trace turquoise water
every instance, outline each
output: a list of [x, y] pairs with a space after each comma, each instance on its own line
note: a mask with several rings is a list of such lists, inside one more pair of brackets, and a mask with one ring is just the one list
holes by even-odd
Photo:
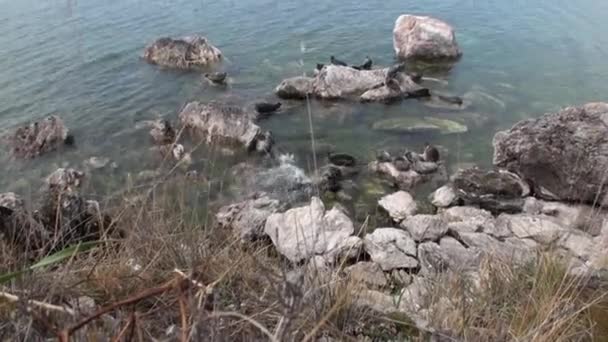
[[[317, 62], [326, 62], [331, 54], [356, 64], [369, 54], [378, 66], [393, 63], [392, 30], [395, 19], [404, 13], [432, 15], [455, 26], [464, 57], [452, 70], [428, 74], [445, 82], [428, 84], [431, 88], [471, 98], [473, 104], [461, 111], [430, 108], [414, 100], [394, 105], [336, 103], [314, 101], [311, 105], [317, 143], [367, 160], [380, 148], [420, 149], [425, 140], [447, 147], [450, 167], [463, 163], [491, 164], [491, 138], [497, 130], [507, 128], [517, 121], [566, 106], [608, 99], [608, 2], [596, 0], [524, 0], [502, 1], [495, 0], [359, 1], [296, 0], [182, 1], [129, 0], [91, 1], [0, 0], [0, 131], [4, 132], [22, 122], [55, 113], [60, 115], [75, 135], [77, 147], [30, 161], [11, 161], [5, 149], [0, 150], [0, 191], [26, 189], [59, 165], [81, 166], [83, 160], [92, 156], [108, 156], [118, 164], [116, 187], [122, 183], [124, 175], [154, 168], [158, 165], [146, 130], [135, 128], [138, 122], [161, 116], [175, 120], [179, 109], [186, 101], [222, 99], [247, 105], [260, 98], [273, 99], [272, 91], [281, 79], [310, 72]], [[193, 33], [205, 34], [228, 57], [221, 67], [231, 75], [232, 83], [228, 90], [213, 88], [203, 81], [200, 74], [169, 71], [144, 63], [139, 57], [147, 43], [161, 36], [189, 35]], [[285, 102], [283, 112], [260, 124], [275, 134], [279, 149], [296, 153], [300, 165], [310, 169], [312, 165], [307, 113], [305, 103]], [[375, 121], [404, 115], [444, 117], [460, 121], [469, 125], [469, 132], [459, 135], [422, 137], [385, 134], [370, 129]], [[240, 160], [238, 155], [226, 160], [222, 158], [220, 165], [227, 166]], [[205, 166], [211, 158], [200, 153], [196, 164]]]

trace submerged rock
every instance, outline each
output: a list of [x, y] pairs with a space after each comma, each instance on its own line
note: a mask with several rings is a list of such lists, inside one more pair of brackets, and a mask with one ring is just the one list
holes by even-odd
[[250, 150], [256, 150], [260, 152], [269, 152], [273, 143], [271, 134], [262, 130], [259, 126], [254, 123], [255, 113], [246, 112], [242, 108], [214, 102], [206, 104], [198, 102], [189, 102], [182, 110], [179, 115], [179, 118], [184, 127], [191, 129], [194, 133], [205, 138], [208, 144], [212, 144], [217, 142], [222, 143], [238, 142]]
[[450, 120], [431, 117], [418, 118], [416, 117], [401, 117], [397, 118], [385, 119], [374, 123], [372, 127], [375, 130], [384, 131], [394, 133], [421, 134], [425, 133], [446, 134], [456, 134], [468, 132], [468, 128], [464, 125], [454, 121]]
[[299, 262], [317, 255], [330, 255], [334, 257], [343, 250], [343, 245], [354, 232], [354, 226], [348, 217], [338, 208], [334, 208], [326, 212], [322, 201], [316, 197], [311, 198], [310, 205], [289, 210], [284, 213], [276, 213], [269, 216], [266, 221], [264, 231], [271, 239], [278, 251], [292, 262]]
[[410, 235], [404, 230], [393, 228], [377, 228], [373, 233], [365, 235], [364, 242], [365, 251], [370, 255], [372, 261], [380, 265], [384, 271], [388, 271], [399, 268], [414, 268], [418, 267], [416, 244]]
[[309, 201], [313, 193], [314, 185], [313, 180], [299, 167], [294, 162], [288, 158], [282, 158], [278, 165], [273, 165], [269, 167], [261, 166], [255, 166], [248, 163], [241, 163], [232, 168], [231, 173], [235, 181], [237, 196], [249, 196], [256, 193], [262, 192], [266, 193], [269, 197], [279, 200], [281, 204], [291, 204]]
[[150, 63], [172, 68], [185, 69], [196, 67], [203, 67], [218, 62], [222, 59], [222, 54], [220, 50], [214, 46], [210, 44], [206, 38], [201, 36], [191, 36], [187, 37], [174, 39], [166, 37], [158, 39], [154, 42], [146, 47], [143, 56], [146, 61]]
[[380, 207], [384, 209], [395, 222], [399, 222], [403, 220], [407, 217], [415, 214], [417, 209], [417, 205], [412, 196], [408, 192], [404, 191], [399, 191], [392, 194], [385, 196], [380, 199], [378, 203]]
[[281, 207], [279, 201], [271, 198], [264, 194], [260, 194], [254, 198], [220, 208], [216, 216], [216, 220], [221, 226], [233, 229], [238, 234], [242, 241], [253, 241], [264, 237], [264, 228], [267, 218], [272, 214], [276, 213]]
[[608, 103], [590, 103], [583, 106], [566, 108], [556, 113], [545, 115], [537, 119], [524, 120], [515, 125], [509, 130], [497, 133], [494, 138], [494, 164], [516, 173], [531, 184], [536, 196], [544, 199], [591, 203], [596, 203], [608, 207], [608, 193], [604, 185], [608, 166]]
[[438, 19], [424, 16], [401, 15], [396, 21], [393, 31], [393, 46], [396, 54], [399, 58], [408, 59], [436, 60], [441, 59], [453, 60], [459, 58], [461, 54], [455, 35], [454, 30], [450, 25]]
[[12, 133], [6, 137], [9, 147], [10, 145], [12, 156], [19, 158], [34, 158], [47, 152], [55, 150], [66, 144], [71, 144], [73, 139], [68, 134], [68, 130], [59, 116], [51, 115], [41, 120], [33, 122], [24, 126], [18, 128]]

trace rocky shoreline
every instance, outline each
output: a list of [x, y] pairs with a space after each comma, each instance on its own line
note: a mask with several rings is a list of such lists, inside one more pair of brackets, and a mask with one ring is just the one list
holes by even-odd
[[[361, 285], [360, 305], [385, 313], [404, 312], [422, 329], [433, 330], [428, 324], [428, 313], [433, 310], [424, 303], [425, 283], [434, 275], [453, 272], [466, 274], [472, 279], [479, 279], [482, 261], [491, 256], [517, 265], [535, 261], [541, 251], [551, 250], [563, 256], [571, 274], [593, 278], [603, 277], [608, 265], [606, 254], [608, 247], [608, 193], [604, 185], [608, 168], [608, 103], [591, 103], [523, 121], [494, 136], [494, 169], [465, 168], [450, 176], [444, 160], [432, 161], [412, 151], [396, 153], [379, 152], [376, 159], [360, 161], [351, 156], [334, 154], [313, 174], [307, 174], [288, 157], [275, 151], [273, 134], [258, 124], [268, 113], [236, 106], [221, 102], [202, 103], [194, 101], [185, 105], [178, 114], [179, 126], [195, 141], [244, 149], [267, 161], [270, 166], [262, 168], [240, 163], [230, 170], [246, 189], [238, 200], [219, 209], [215, 216], [216, 225], [230, 230], [245, 244], [261, 241], [270, 246], [293, 266], [292, 272], [308, 276], [312, 267], [328, 277], [351, 278]], [[112, 214], [101, 212], [98, 202], [86, 198], [78, 192], [82, 171], [62, 167], [47, 178], [47, 185], [41, 191], [41, 203], [33, 210], [15, 193], [0, 193], [0, 235], [9, 241], [38, 250], [41, 255], [79, 241], [97, 240], [112, 232]], [[313, 77], [301, 76], [285, 79], [275, 88], [275, 95], [284, 99], [348, 100], [390, 103], [402, 100], [436, 97], [449, 104], [462, 106], [462, 99], [445, 97], [420, 85], [418, 76], [393, 66], [362, 70], [342, 65], [323, 65]], [[405, 59], [456, 60], [462, 56], [452, 27], [434, 18], [402, 16], [396, 22], [393, 37], [396, 56]], [[182, 39], [162, 38], [148, 46], [144, 53], [144, 60], [165, 67], [183, 69], [210, 67], [222, 61], [223, 54], [205, 38], [196, 36]], [[59, 116], [50, 117], [18, 128], [6, 138], [14, 158], [33, 158], [75, 143]], [[393, 192], [378, 194], [378, 226], [359, 229], [348, 208], [339, 200], [331, 207], [325, 197], [348, 198], [353, 176], [364, 171], [390, 184]], [[150, 137], [160, 153], [185, 167], [185, 174], [196, 172], [188, 167], [193, 161], [186, 143], [169, 120], [149, 121]], [[428, 118], [423, 122], [381, 122], [373, 128], [407, 134], [430, 131], [441, 134], [463, 134], [468, 128], [446, 120]], [[431, 210], [422, 210], [414, 189], [423, 184], [431, 185], [435, 190], [428, 200], [432, 205]], [[109, 162], [96, 159], [90, 165], [105, 164]]]

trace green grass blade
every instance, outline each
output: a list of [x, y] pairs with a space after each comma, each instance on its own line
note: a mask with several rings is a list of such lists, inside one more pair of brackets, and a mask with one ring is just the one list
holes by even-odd
[[70, 258], [78, 253], [86, 251], [98, 245], [101, 241], [90, 241], [71, 246], [52, 254], [45, 257], [36, 263], [23, 270], [2, 274], [0, 274], [0, 285], [8, 282], [22, 274], [35, 269], [45, 267], [53, 264], [58, 263], [66, 259]]

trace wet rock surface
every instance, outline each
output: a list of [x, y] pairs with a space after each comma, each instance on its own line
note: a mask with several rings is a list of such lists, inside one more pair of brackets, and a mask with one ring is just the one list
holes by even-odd
[[272, 146], [272, 137], [269, 132], [263, 130], [254, 122], [256, 114], [245, 111], [240, 107], [214, 102], [206, 104], [198, 102], [189, 102], [182, 110], [179, 115], [181, 123], [195, 134], [204, 138], [208, 144], [219, 143], [239, 143], [248, 149], [261, 152], [269, 152]]
[[390, 68], [367, 70], [358, 70], [348, 66], [326, 65], [313, 77], [296, 77], [285, 79], [276, 87], [275, 92], [279, 97], [286, 99], [304, 99], [308, 95], [323, 99], [349, 99], [367, 102], [390, 102], [406, 98], [412, 98], [430, 96], [428, 89], [422, 87], [412, 80], [412, 78], [403, 72], [399, 72], [392, 78], [394, 86], [386, 86], [387, 74]]

